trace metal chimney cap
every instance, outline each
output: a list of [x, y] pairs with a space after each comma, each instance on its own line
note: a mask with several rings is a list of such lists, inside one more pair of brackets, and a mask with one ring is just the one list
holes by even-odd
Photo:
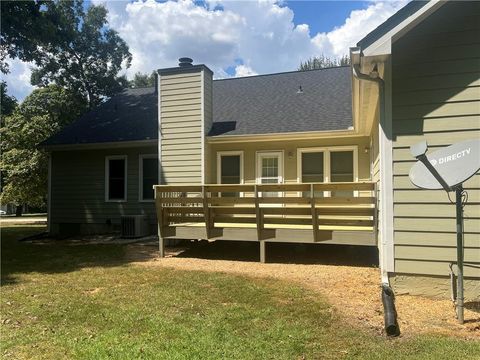
[[181, 57], [183, 58], [179, 58], [179, 67], [186, 67], [193, 66], [193, 59], [186, 57]]

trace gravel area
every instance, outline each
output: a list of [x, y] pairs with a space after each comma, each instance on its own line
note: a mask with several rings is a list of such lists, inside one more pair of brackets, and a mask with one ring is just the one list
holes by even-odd
[[[353, 326], [360, 326], [376, 333], [383, 333], [383, 309], [380, 297], [380, 274], [377, 266], [378, 260], [373, 249], [322, 245], [303, 245], [269, 244], [267, 259], [270, 263], [262, 264], [257, 261], [258, 256], [257, 243], [215, 242], [167, 249], [165, 258], [159, 258], [155, 247], [147, 244], [133, 244], [128, 246], [128, 256], [130, 261], [143, 266], [166, 267], [182, 270], [220, 272], [252, 277], [273, 278], [296, 282], [317, 291], [331, 303], [338, 314]], [[400, 328], [403, 338], [419, 333], [431, 333], [480, 340], [480, 303], [468, 303], [465, 313], [466, 322], [463, 326], [456, 323], [453, 305], [450, 300], [436, 300], [417, 296], [399, 295], [396, 299], [396, 303]]]

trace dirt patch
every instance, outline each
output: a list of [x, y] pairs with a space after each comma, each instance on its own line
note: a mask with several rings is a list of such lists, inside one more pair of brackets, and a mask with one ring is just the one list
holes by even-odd
[[[380, 297], [380, 270], [372, 264], [359, 249], [360, 260], [350, 256], [350, 261], [353, 265], [333, 262], [326, 257], [320, 259], [321, 263], [311, 261], [316, 256], [307, 249], [293, 250], [295, 263], [292, 263], [292, 249], [284, 258], [277, 252], [270, 256], [272, 263], [262, 264], [255, 260], [259, 253], [243, 245], [228, 245], [229, 249], [219, 248], [212, 245], [197, 246], [197, 249], [192, 251], [188, 248], [167, 248], [166, 258], [159, 258], [155, 247], [133, 244], [128, 246], [127, 255], [130, 261], [143, 266], [165, 267], [183, 270], [219, 272], [255, 277], [270, 278], [293, 281], [319, 292], [333, 305], [336, 312], [352, 325], [365, 327], [376, 333], [383, 333], [383, 308]], [[468, 339], [480, 339], [480, 303], [470, 303], [465, 311], [465, 325], [460, 325], [456, 322], [454, 308], [450, 300], [436, 300], [412, 295], [399, 295], [396, 299], [399, 325], [403, 338], [420, 333], [440, 334]], [[236, 260], [224, 258], [232, 255]]]
[[83, 294], [88, 295], [94, 295], [100, 292], [101, 290], [102, 292], [102, 288], [91, 288], [93, 289], [88, 289], [83, 291]]

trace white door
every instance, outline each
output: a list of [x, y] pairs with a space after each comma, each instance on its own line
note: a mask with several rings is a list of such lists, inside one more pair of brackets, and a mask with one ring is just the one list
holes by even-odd
[[[280, 151], [276, 152], [257, 152], [257, 184], [277, 184], [283, 183], [283, 152]], [[272, 197], [280, 196], [280, 193], [276, 192], [265, 192], [261, 195], [264, 197]]]

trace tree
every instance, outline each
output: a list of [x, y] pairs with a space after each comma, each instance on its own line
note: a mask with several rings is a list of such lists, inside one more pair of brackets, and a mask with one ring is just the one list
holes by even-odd
[[25, 204], [33, 206], [44, 206], [47, 190], [48, 154], [43, 150], [38, 148], [38, 144], [60, 130], [83, 113], [86, 108], [86, 103], [75, 94], [56, 85], [50, 85], [35, 90], [16, 108], [12, 115], [5, 117], [3, 125], [0, 129], [2, 140], [1, 144], [2, 156], [0, 163], [0, 168], [5, 178], [5, 185], [2, 190], [1, 199], [2, 203], [12, 203], [18, 206]]
[[108, 28], [107, 11], [103, 6], [90, 5], [85, 12], [82, 0], [74, 1], [57, 1], [49, 3], [47, 9], [48, 18], [52, 20], [56, 27], [56, 31], [47, 43], [43, 44], [34, 60], [38, 68], [32, 72], [32, 85], [44, 86], [53, 82], [72, 91], [81, 93], [85, 97], [90, 108], [99, 104], [105, 97], [109, 97], [123, 88], [125, 84], [124, 79], [117, 77], [124, 64], [128, 69], [132, 58], [127, 45], [114, 29]]
[[350, 65], [350, 59], [348, 55], [343, 56], [339, 59], [331, 58], [326, 57], [324, 54], [320, 56], [316, 56], [312, 57], [301, 63], [298, 69], [300, 71], [319, 69], [331, 67], [340, 66]]
[[0, 115], [2, 119], [6, 116], [11, 115], [15, 109], [17, 105], [17, 101], [16, 98], [7, 94], [7, 85], [5, 81], [1, 81], [3, 82], [0, 82], [0, 100], [1, 106]]
[[5, 60], [6, 56], [17, 57], [22, 60], [34, 62], [37, 67], [32, 73], [31, 85], [44, 86], [53, 83], [66, 88], [86, 98], [90, 108], [99, 104], [104, 98], [109, 97], [126, 86], [126, 78], [117, 76], [123, 66], [129, 68], [132, 58], [127, 45], [114, 29], [109, 28], [107, 18], [107, 10], [102, 6], [89, 5], [86, 10], [82, 0], [66, 1], [29, 1], [2, 2], [2, 44], [1, 53], [3, 70], [7, 71]]
[[0, 36], [0, 71], [4, 73], [9, 73], [8, 65], [6, 61], [7, 56], [13, 58], [18, 58], [23, 61], [32, 61], [38, 53], [38, 49], [55, 30], [53, 22], [49, 18], [47, 12], [40, 9], [48, 7], [48, 1], [40, 0], [35, 1], [31, 0], [23, 1], [0, 1], [0, 10], [1, 18], [0, 27], [1, 31]]
[[155, 85], [155, 71], [153, 71], [150, 75], [141, 73], [142, 72], [138, 72], [135, 74], [133, 79], [129, 81], [129, 87], [133, 88], [146, 87], [151, 87]]

